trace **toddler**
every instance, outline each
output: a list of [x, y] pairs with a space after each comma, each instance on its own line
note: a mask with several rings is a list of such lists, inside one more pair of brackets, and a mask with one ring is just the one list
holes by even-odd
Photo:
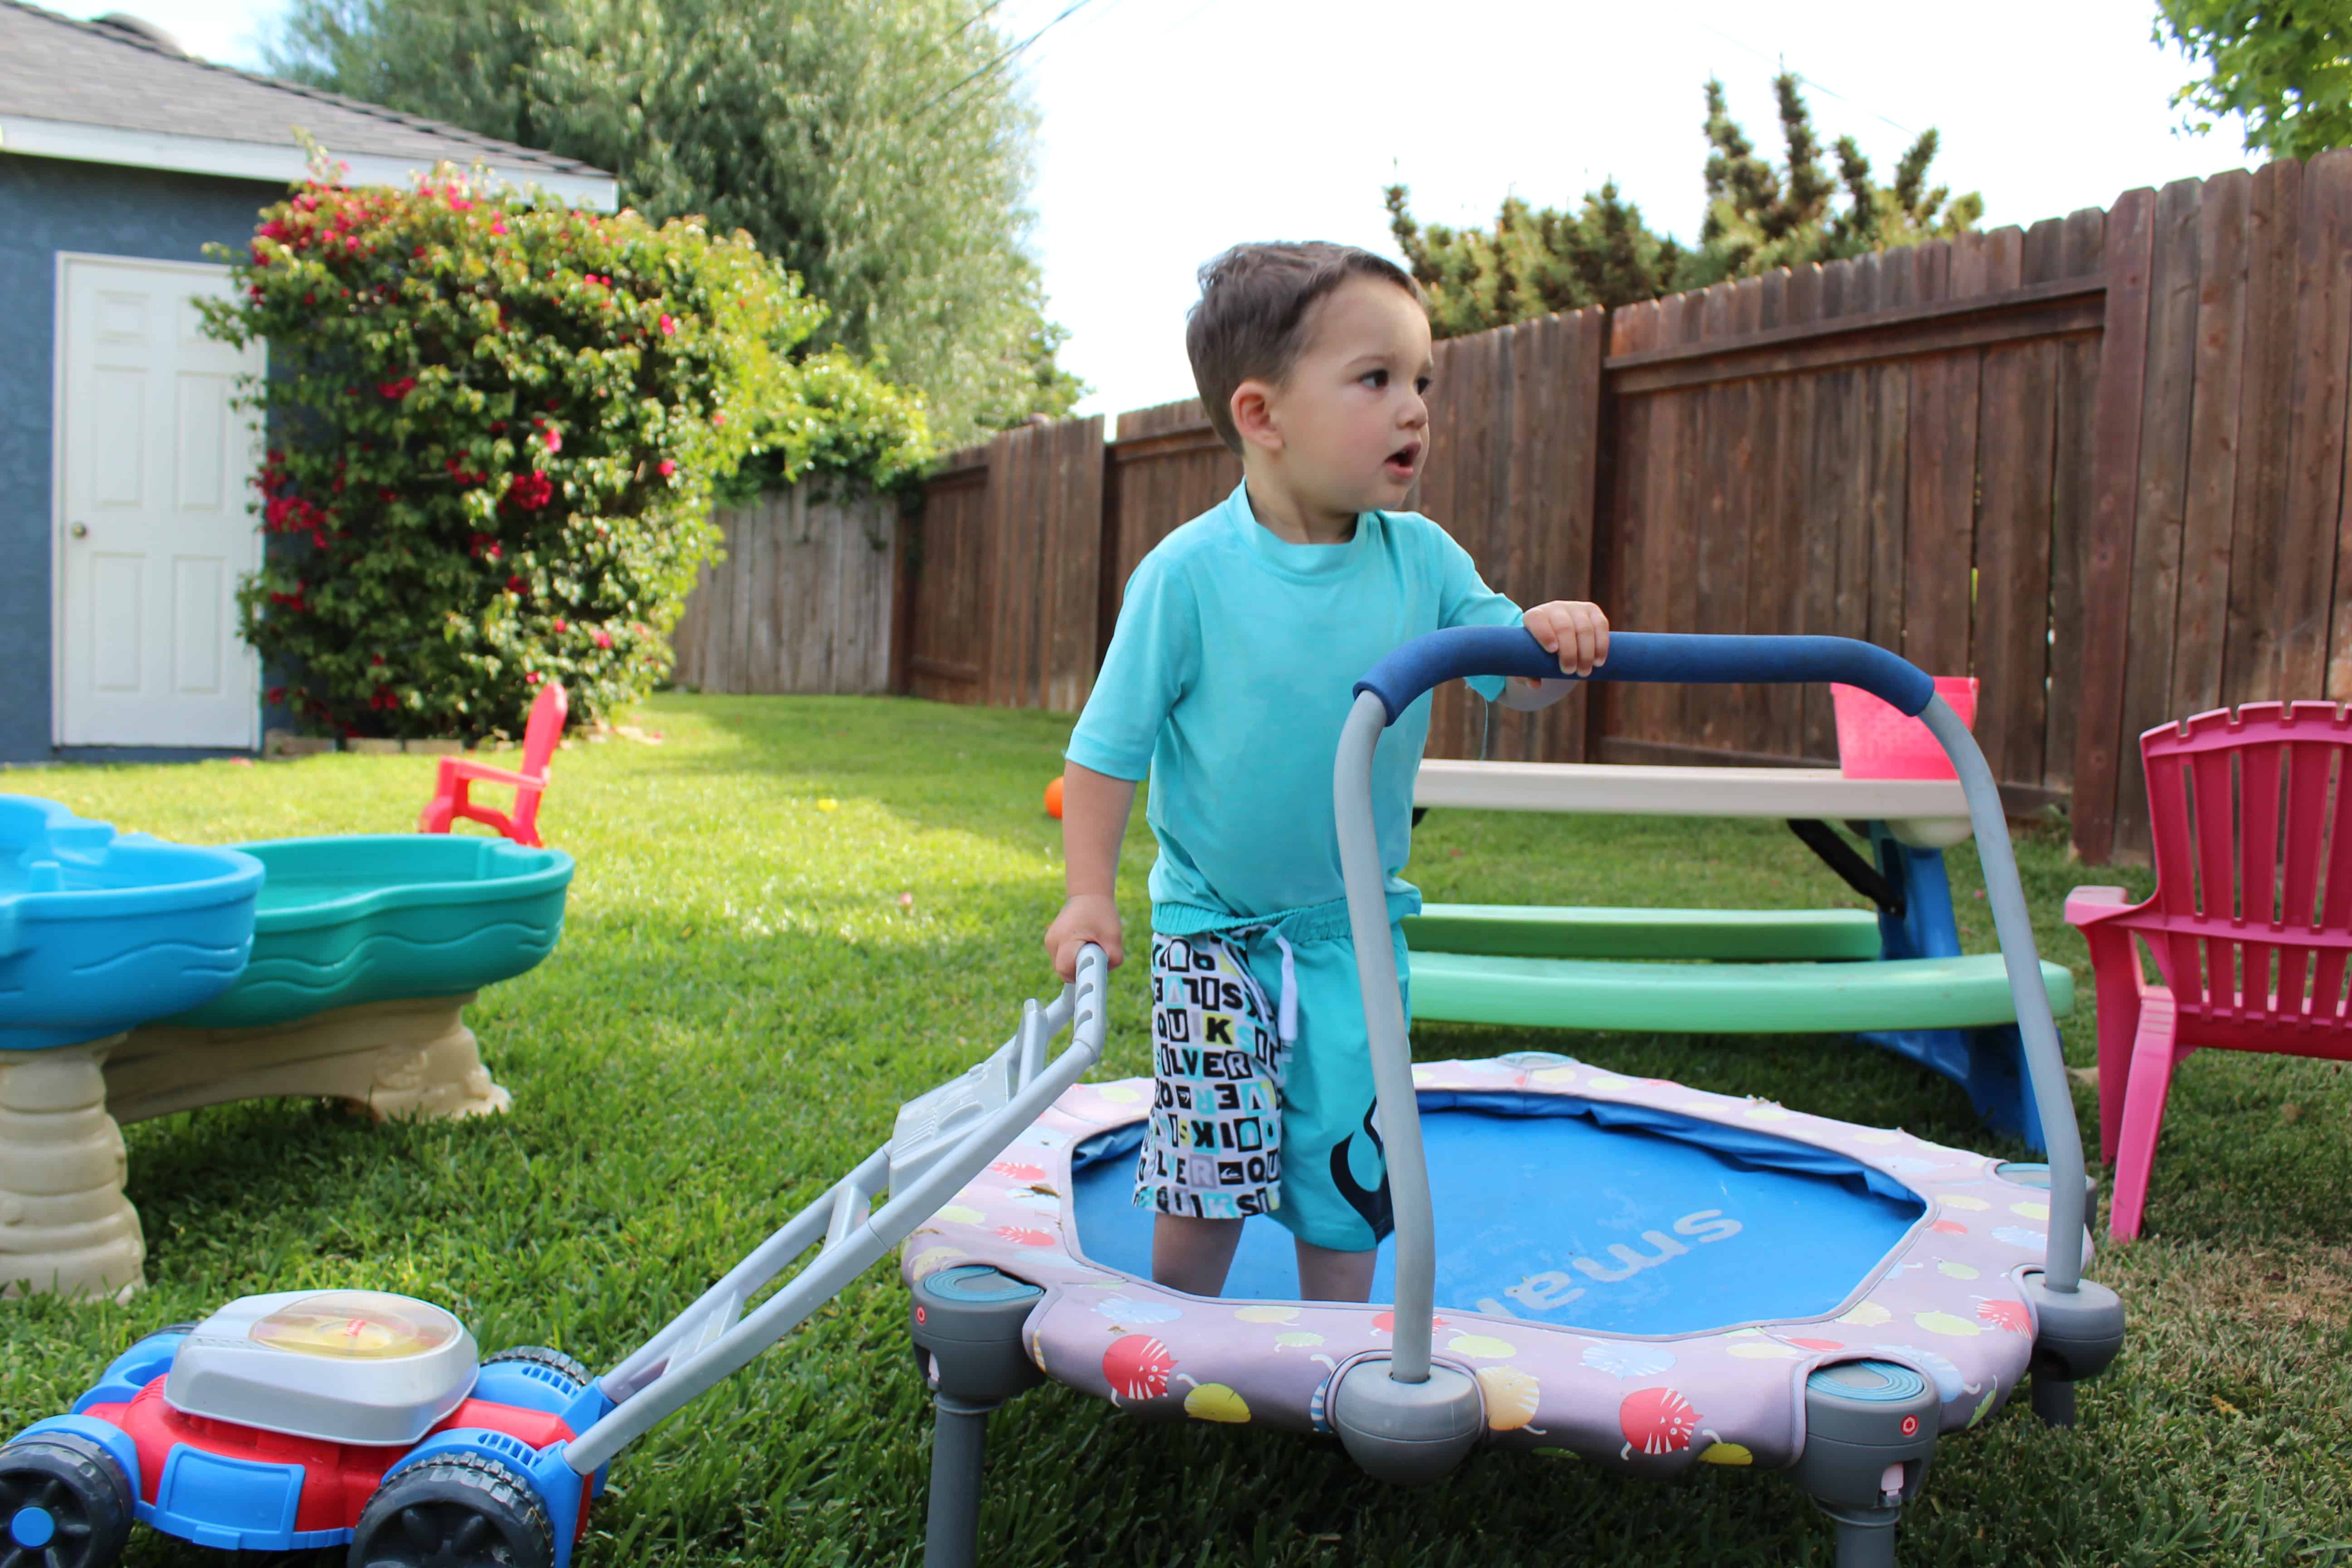
[[[1147, 816], [1160, 851], [1150, 876], [1155, 1099], [1138, 1172], [1136, 1204], [1156, 1210], [1151, 1272], [1160, 1285], [1205, 1297], [1221, 1292], [1245, 1218], [1268, 1214], [1294, 1234], [1303, 1298], [1367, 1300], [1378, 1245], [1391, 1227], [1387, 1177], [1334, 827], [1331, 774], [1355, 680], [1400, 643], [1443, 626], [1523, 623], [1568, 671], [1586, 675], [1607, 656], [1608, 621], [1594, 605], [1553, 601], [1525, 612], [1486, 586], [1468, 555], [1436, 523], [1400, 507], [1427, 459], [1432, 338], [1422, 293], [1407, 273], [1370, 252], [1328, 244], [1239, 246], [1207, 264], [1187, 327], [1187, 347], [1207, 416], [1244, 463], [1244, 484], [1154, 547], [1129, 579], [1112, 643], [1066, 753], [1064, 815], [1067, 900], [1045, 936], [1058, 972], [1068, 979], [1082, 942], [1098, 942], [1115, 966], [1123, 957], [1113, 879], [1137, 781], [1150, 777]], [[1399, 921], [1420, 909], [1419, 892], [1403, 879], [1414, 779], [1430, 721], [1425, 697], [1386, 731], [1374, 756], [1374, 814], [1400, 977], [1408, 970]], [[1473, 682], [1491, 701], [1500, 682]]]

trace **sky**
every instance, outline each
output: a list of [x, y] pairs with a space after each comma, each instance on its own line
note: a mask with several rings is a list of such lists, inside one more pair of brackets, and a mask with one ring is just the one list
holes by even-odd
[[[1486, 224], [1507, 194], [1539, 205], [1572, 205], [1610, 177], [1655, 227], [1693, 239], [1704, 209], [1703, 82], [1723, 80], [1733, 114], [1767, 157], [1782, 155], [1770, 81], [1782, 62], [1804, 77], [1816, 131], [1826, 146], [1851, 133], [1884, 180], [1920, 131], [1940, 132], [1934, 181], [1983, 195], [1989, 228], [2108, 205], [2123, 191], [2248, 164], [2233, 128], [2184, 136], [2169, 97], [2194, 71], [2149, 38], [2154, 0], [1976, 0], [1964, 9], [1804, 0], [1682, 0], [1670, 9], [1549, 0], [1003, 0], [994, 14], [1011, 43], [1037, 37], [1016, 58], [1040, 118], [1033, 237], [1055, 318], [1071, 333], [1061, 356], [1092, 388], [1080, 411], [1112, 413], [1192, 395], [1181, 334], [1199, 264], [1234, 242], [1320, 237], [1396, 254], [1381, 194], [1388, 183], [1406, 184], [1417, 219], [1455, 226]], [[126, 8], [173, 31], [194, 53], [250, 68], [283, 0], [47, 0], [79, 16]]]

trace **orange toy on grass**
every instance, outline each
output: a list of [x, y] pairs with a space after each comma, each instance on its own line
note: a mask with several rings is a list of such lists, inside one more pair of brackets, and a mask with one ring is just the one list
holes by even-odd
[[1058, 820], [1063, 815], [1064, 779], [1056, 775], [1046, 786], [1044, 798], [1045, 808], [1048, 816]]

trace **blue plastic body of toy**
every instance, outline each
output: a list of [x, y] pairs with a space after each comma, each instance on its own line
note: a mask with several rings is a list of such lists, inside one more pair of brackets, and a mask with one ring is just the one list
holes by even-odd
[[98, 1038], [206, 1003], [234, 983], [248, 960], [264, 868], [254, 858], [236, 851], [167, 844], [142, 834], [118, 835], [109, 824], [80, 819], [60, 804], [32, 796], [0, 794], [0, 1050], [35, 1050]]

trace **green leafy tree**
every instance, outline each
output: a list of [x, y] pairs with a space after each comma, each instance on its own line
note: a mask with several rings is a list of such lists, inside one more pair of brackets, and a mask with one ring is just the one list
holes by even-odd
[[[2242, 116], [2244, 147], [2284, 158], [2305, 159], [2326, 150], [2352, 146], [2352, 8], [2340, 0], [2159, 0], [2152, 40], [2177, 46], [2190, 60], [2201, 60], [2209, 74], [2175, 92], [2173, 106], [2189, 105], [2197, 116]], [[2186, 127], [2200, 135], [2212, 130], [2211, 119], [2189, 118]]]
[[1506, 198], [1491, 230], [1419, 225], [1409, 211], [1409, 190], [1393, 184], [1384, 192], [1392, 233], [1430, 299], [1433, 331], [1441, 337], [1462, 335], [1500, 324], [1598, 303], [1615, 305], [1670, 292], [1686, 258], [1677, 242], [1653, 233], [1643, 221], [1638, 206], [1622, 200], [1613, 182], [1587, 195], [1580, 211], [1533, 207], [1517, 195]]
[[1703, 174], [1707, 205], [1696, 247], [1654, 232], [1610, 182], [1574, 212], [1534, 207], [1516, 196], [1506, 199], [1491, 229], [1455, 230], [1413, 220], [1405, 186], [1384, 192], [1392, 233], [1416, 277], [1431, 295], [1433, 324], [1440, 336], [1459, 335], [1566, 309], [1628, 304], [1782, 267], [1845, 258], [1969, 232], [1982, 216], [1982, 198], [1927, 184], [1939, 140], [1932, 128], [1919, 136], [1900, 162], [1891, 185], [1876, 182], [1869, 161], [1850, 136], [1835, 143], [1839, 172], [1832, 178], [1794, 73], [1774, 79], [1786, 158], [1779, 167], [1762, 156], [1727, 110], [1720, 81], [1706, 82], [1705, 131], [1710, 150]]
[[989, 0], [292, 0], [268, 59], [277, 74], [614, 170], [625, 202], [656, 220], [700, 214], [716, 233], [743, 229], [830, 309], [810, 349], [835, 346], [877, 360], [893, 380], [922, 394], [940, 437], [952, 445], [1036, 413], [1066, 414], [1084, 389], [1054, 361], [1061, 333], [1045, 319], [1040, 272], [1027, 247], [1034, 116], [1010, 73], [1011, 51], [989, 20]]
[[919, 407], [838, 350], [794, 360], [824, 310], [743, 237], [716, 238], [697, 222], [584, 214], [483, 193], [445, 168], [410, 192], [345, 187], [321, 174], [266, 211], [248, 250], [231, 255], [238, 296], [205, 306], [209, 333], [236, 345], [268, 340], [272, 371], [247, 389], [273, 437], [261, 474], [265, 563], [239, 590], [245, 637], [284, 679], [266, 699], [316, 731], [394, 737], [517, 735], [538, 686], [560, 679], [581, 722], [642, 695], [668, 668], [666, 637], [715, 537], [711, 489], [758, 447], [787, 480], [816, 469], [886, 485], [912, 468], [929, 445]]

